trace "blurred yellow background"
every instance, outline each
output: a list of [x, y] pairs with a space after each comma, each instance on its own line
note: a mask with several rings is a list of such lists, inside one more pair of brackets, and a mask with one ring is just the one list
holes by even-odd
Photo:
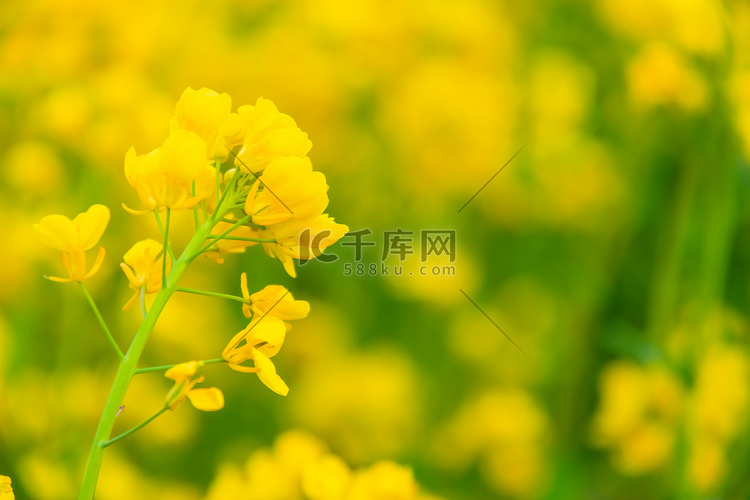
[[[119, 311], [132, 293], [117, 263], [135, 241], [160, 235], [151, 217], [133, 217], [118, 207], [136, 199], [123, 174], [123, 157], [130, 146], [142, 153], [162, 144], [178, 98], [186, 87], [230, 93], [236, 108], [264, 96], [294, 118], [314, 143], [309, 158], [328, 178], [331, 214], [354, 231], [371, 229], [358, 276], [353, 247], [335, 245], [336, 263], [308, 262], [294, 280], [256, 247], [218, 266], [203, 259], [186, 275], [184, 285], [238, 294], [240, 272], [247, 272], [252, 289], [280, 283], [311, 304], [310, 317], [296, 324], [276, 362], [291, 390], [283, 399], [252, 379], [218, 368], [211, 381], [226, 393], [223, 412], [204, 414], [182, 406], [107, 451], [97, 499], [300, 499], [283, 454], [327, 449], [356, 469], [387, 459], [410, 467], [424, 491], [445, 499], [696, 498], [748, 498], [750, 371], [749, 331], [750, 205], [745, 198], [750, 180], [750, 6], [740, 0], [549, 0], [525, 3], [487, 0], [373, 1], [309, 0], [96, 2], [89, 0], [5, 0], [0, 7], [0, 204], [4, 243], [0, 247], [0, 474], [10, 475], [18, 499], [61, 500], [75, 497], [88, 449], [114, 373], [115, 360], [78, 288], [44, 281], [60, 267], [59, 257], [41, 245], [31, 226], [47, 213], [77, 214], [96, 202], [112, 208], [112, 223], [101, 241], [108, 253], [103, 269], [89, 285], [116, 336], [124, 345], [138, 328], [138, 311]], [[143, 358], [149, 366], [213, 357], [245, 320], [236, 305], [184, 294], [170, 301]], [[156, 374], [136, 377], [116, 428], [122, 430], [143, 420], [159, 406], [172, 383]], [[430, 266], [455, 265], [455, 275], [421, 276], [420, 230], [456, 230], [456, 261], [430, 260]], [[414, 256], [383, 259], [385, 231], [414, 231]], [[174, 218], [178, 246], [193, 224], [190, 213]], [[461, 207], [523, 146], [519, 155], [460, 211]], [[522, 348], [515, 348], [467, 296]]]

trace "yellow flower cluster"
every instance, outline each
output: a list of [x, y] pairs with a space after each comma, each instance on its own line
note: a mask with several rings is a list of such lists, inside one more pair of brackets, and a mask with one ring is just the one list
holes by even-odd
[[505, 389], [486, 392], [467, 404], [444, 426], [435, 443], [433, 458], [441, 467], [452, 470], [466, 470], [475, 462], [479, 463], [480, 473], [489, 486], [497, 493], [512, 498], [537, 498], [547, 487], [548, 472], [546, 468], [547, 440], [551, 430], [548, 416], [529, 393], [520, 389]]
[[[292, 259], [307, 260], [318, 256], [347, 232], [349, 227], [337, 223], [324, 212], [328, 205], [326, 178], [322, 173], [314, 171], [307, 154], [312, 146], [306, 134], [301, 131], [291, 117], [280, 112], [271, 101], [259, 98], [254, 106], [240, 106], [235, 114], [231, 112], [231, 97], [206, 88], [195, 90], [188, 88], [181, 97], [171, 122], [171, 133], [163, 146], [146, 155], [137, 156], [132, 148], [126, 156], [125, 169], [129, 183], [135, 188], [144, 207], [149, 210], [191, 208], [204, 201], [207, 214], [212, 212], [222, 184], [226, 187], [237, 177], [237, 185], [245, 187], [241, 200], [233, 200], [244, 205], [244, 215], [236, 209], [227, 213], [216, 227], [219, 232], [229, 231], [227, 239], [218, 241], [209, 253], [219, 263], [223, 261], [222, 253], [238, 253], [262, 240], [265, 251], [271, 256], [279, 258], [289, 275], [296, 276]], [[235, 167], [220, 175], [219, 166], [231, 153]], [[231, 150], [240, 147], [236, 154]]]
[[605, 368], [600, 379], [600, 403], [593, 422], [593, 436], [595, 444], [612, 450], [614, 466], [623, 474], [634, 475], [649, 473], [667, 466], [673, 459], [681, 433], [686, 432], [689, 477], [693, 487], [702, 492], [710, 491], [721, 483], [728, 469], [728, 448], [741, 434], [747, 422], [747, 412], [750, 407], [750, 359], [740, 348], [724, 345], [711, 347], [699, 358], [694, 385], [689, 389], [664, 365], [641, 366], [632, 362], [616, 361]]
[[15, 498], [12, 488], [11, 484], [11, 480], [9, 477], [0, 475], [0, 500], [14, 500]]
[[666, 367], [659, 365], [640, 366], [631, 362], [619, 361], [611, 364], [603, 371], [600, 381], [601, 400], [593, 424], [593, 439], [598, 446], [612, 448], [614, 465], [624, 474], [641, 474], [653, 471], [665, 465], [671, 458], [676, 436], [676, 425], [681, 414], [684, 402], [684, 391], [679, 381]]
[[[273, 103], [260, 97], [254, 106], [242, 106], [233, 114], [230, 96], [206, 89], [186, 89], [177, 103], [167, 139], [150, 153], [138, 155], [133, 147], [125, 154], [124, 175], [140, 199], [141, 209], [122, 208], [135, 216], [153, 212], [163, 242], [147, 239], [135, 243], [125, 254], [120, 266], [134, 294], [122, 309], [128, 310], [140, 299], [142, 321], [127, 350], [122, 349], [83, 283], [100, 269], [106, 251], [101, 247], [94, 263], [89, 269], [86, 252], [97, 244], [111, 217], [108, 207], [95, 205], [72, 220], [62, 215], [45, 216], [34, 228], [44, 244], [61, 252], [68, 278], [50, 277], [57, 282], [77, 281], [120, 363], [95, 438], [84, 475], [80, 498], [93, 498], [105, 448], [149, 424], [166, 411], [178, 408], [186, 399], [201, 411], [217, 411], [225, 406], [221, 389], [198, 387], [206, 378], [201, 374], [207, 364], [222, 363], [239, 372], [256, 373], [261, 381], [277, 394], [286, 395], [289, 390], [270, 359], [280, 351], [291, 321], [307, 317], [310, 307], [306, 301], [296, 300], [287, 288], [274, 284], [250, 294], [245, 273], [240, 278], [241, 296], [181, 287], [178, 282], [191, 263], [204, 254], [221, 263], [224, 253], [239, 253], [260, 242], [268, 255], [279, 258], [288, 274], [295, 276], [293, 259], [310, 259], [318, 256], [349, 230], [324, 213], [328, 205], [326, 176], [313, 170], [308, 154], [312, 144], [290, 116], [280, 113]], [[241, 302], [243, 316], [251, 321], [229, 341], [220, 358], [189, 361], [168, 366], [137, 367], [148, 340], [169, 300], [178, 291]], [[174, 383], [163, 404], [150, 418], [114, 437], [112, 431], [133, 376], [159, 370]], [[171, 212], [191, 209], [195, 227], [194, 235], [179, 253], [170, 242]], [[147, 308], [146, 295], [154, 296]]]
[[745, 351], [735, 346], [713, 346], [707, 350], [699, 361], [687, 424], [690, 445], [689, 468], [691, 479], [697, 489], [701, 491], [708, 491], [720, 485], [730, 468], [730, 446], [745, 433], [750, 407], [750, 358]]
[[224, 464], [209, 490], [207, 500], [231, 498], [241, 500], [298, 500], [422, 500], [435, 499], [421, 492], [410, 468], [388, 461], [380, 461], [369, 467], [353, 471], [342, 458], [329, 452], [325, 443], [304, 431], [287, 431], [278, 437], [272, 449], [258, 450], [249, 457], [244, 469], [231, 464]]

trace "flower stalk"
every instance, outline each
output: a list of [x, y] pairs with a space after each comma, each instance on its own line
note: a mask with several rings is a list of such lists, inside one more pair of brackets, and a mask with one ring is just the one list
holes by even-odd
[[103, 458], [105, 445], [108, 441], [115, 422], [115, 418], [124, 398], [131, 380], [136, 373], [137, 365], [156, 322], [167, 303], [176, 290], [179, 279], [193, 259], [192, 257], [213, 228], [214, 218], [209, 218], [194, 235], [180, 256], [175, 262], [169, 275], [169, 279], [157, 294], [148, 312], [145, 317], [119, 367], [94, 437], [90, 451], [78, 500], [91, 500], [94, 494]]
[[[281, 114], [270, 101], [259, 98], [255, 106], [241, 106], [237, 113], [231, 113], [231, 97], [206, 89], [187, 89], [178, 103], [167, 139], [150, 153], [138, 155], [133, 147], [125, 155], [124, 173], [129, 184], [135, 189], [142, 208], [122, 207], [133, 215], [154, 214], [162, 242], [146, 239], [136, 242], [124, 255], [120, 266], [134, 293], [122, 309], [127, 310], [140, 301], [142, 321], [126, 352], [120, 348], [83, 282], [98, 273], [106, 252], [101, 246], [92, 265], [86, 253], [96, 247], [110, 219], [110, 211], [105, 205], [94, 205], [73, 219], [57, 214], [46, 216], [34, 227], [43, 244], [61, 253], [68, 277], [49, 277], [53, 282], [77, 282], [120, 361], [90, 448], [78, 500], [93, 500], [105, 448], [143, 428], [168, 410], [174, 410], [186, 400], [199, 411], [216, 411], [224, 408], [224, 395], [218, 387], [195, 387], [206, 381], [201, 372], [205, 364], [222, 363], [234, 371], [256, 374], [261, 382], [276, 393], [286, 395], [289, 389], [270, 360], [282, 347], [290, 321], [307, 317], [309, 303], [295, 299], [285, 287], [271, 284], [251, 295], [244, 272], [240, 278], [240, 296], [177, 286], [188, 266], [203, 253], [221, 265], [225, 255], [241, 253], [258, 243], [269, 257], [278, 259], [291, 277], [296, 276], [293, 260], [314, 259], [349, 230], [324, 213], [328, 203], [325, 175], [314, 171], [307, 155], [312, 143], [288, 116]], [[138, 368], [139, 361], [160, 316], [171, 297], [177, 291], [240, 302], [243, 315], [251, 322], [231, 340], [219, 358], [185, 362], [174, 365]], [[133, 376], [160, 371], [175, 384], [166, 396], [164, 406], [143, 422], [113, 438], [112, 431]], [[172, 210], [192, 210], [196, 229], [193, 236], [177, 258], [169, 240]], [[234, 158], [234, 166], [222, 175], [222, 164], [230, 153]], [[159, 215], [166, 210], [164, 222]], [[146, 296], [151, 296], [147, 310]]]
[[122, 351], [113, 336], [88, 290], [83, 282], [78, 282], [82, 291], [93, 311], [109, 342], [115, 351], [121, 362], [124, 358], [124, 355]]

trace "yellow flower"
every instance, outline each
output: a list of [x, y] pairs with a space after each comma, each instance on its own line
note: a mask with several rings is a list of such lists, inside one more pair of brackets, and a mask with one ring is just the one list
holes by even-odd
[[165, 372], [166, 377], [175, 381], [175, 385], [167, 395], [165, 399], [170, 410], [175, 410], [187, 397], [195, 408], [204, 411], [216, 411], [222, 409], [224, 405], [224, 396], [220, 389], [214, 387], [194, 389], [195, 385], [204, 381], [205, 377], [201, 376], [193, 379], [197, 369], [203, 366], [203, 361], [192, 361], [176, 365]]
[[295, 300], [292, 294], [285, 287], [278, 285], [268, 285], [262, 290], [256, 293], [250, 294], [247, 286], [247, 277], [246, 273], [241, 273], [241, 288], [243, 297], [251, 302], [243, 305], [243, 313], [247, 319], [257, 314], [260, 318], [264, 315], [276, 317], [284, 321], [302, 319], [308, 315], [310, 310], [310, 306], [308, 302], [303, 300]]
[[87, 265], [85, 252], [96, 245], [106, 228], [110, 218], [110, 210], [105, 206], [96, 204], [90, 207], [87, 211], [76, 216], [72, 221], [66, 216], [55, 214], [44, 217], [39, 223], [34, 225], [35, 230], [44, 244], [54, 249], [62, 252], [63, 262], [68, 274], [69, 278], [48, 277], [51, 281], [64, 282], [75, 281], [79, 282], [92, 276], [101, 268], [105, 253], [104, 248], [100, 247], [94, 263], [90, 270], [86, 271]]
[[245, 212], [252, 217], [253, 224], [267, 226], [284, 222], [288, 220], [304, 220], [313, 218], [323, 213], [328, 204], [327, 192], [328, 188], [324, 174], [314, 171], [309, 158], [289, 157], [283, 157], [272, 161], [265, 169], [259, 181], [257, 181], [248, 195], [245, 205]]
[[[129, 309], [137, 299], [141, 288], [145, 287], [145, 293], [149, 294], [158, 292], [162, 286], [163, 258], [162, 245], [151, 238], [136, 243], [123, 257], [124, 262], [120, 266], [128, 279], [130, 287], [137, 291], [124, 307], [123, 311]], [[166, 265], [167, 273], [171, 270], [171, 258], [166, 254], [167, 261]]]
[[[233, 370], [246, 373], [257, 373], [259, 378], [268, 388], [281, 395], [287, 395], [289, 389], [285, 382], [278, 376], [274, 363], [269, 359], [278, 353], [283, 343], [286, 332], [286, 327], [283, 321], [273, 316], [267, 316], [252, 320], [246, 328], [233, 337], [221, 355]], [[253, 360], [255, 366], [249, 367], [241, 364], [248, 360]]]
[[723, 444], [713, 439], [702, 436], [694, 439], [690, 446], [690, 454], [688, 462], [688, 467], [691, 481], [700, 492], [707, 492], [718, 485], [724, 478], [729, 466]]
[[244, 133], [241, 120], [236, 113], [231, 113], [231, 97], [225, 93], [220, 94], [208, 88], [197, 90], [188, 87], [183, 93], [176, 106], [175, 115], [170, 123], [172, 131], [179, 130], [184, 130], [196, 133], [207, 145], [207, 158], [211, 160], [217, 158], [226, 159], [231, 148], [241, 143]]
[[616, 361], [607, 366], [601, 374], [599, 407], [593, 421], [593, 437], [596, 445], [612, 449], [615, 467], [624, 474], [644, 474], [660, 468], [667, 464], [672, 456], [676, 433], [683, 406], [684, 392], [679, 380], [665, 366], [655, 365], [641, 366], [627, 361]]
[[236, 165], [241, 166], [245, 171], [258, 172], [264, 169], [273, 160], [280, 157], [295, 156], [302, 157], [306, 156], [312, 146], [307, 134], [301, 131], [291, 117], [278, 111], [275, 105], [269, 100], [259, 97], [255, 106], [242, 106], [238, 108], [238, 115], [246, 130]]
[[384, 460], [374, 464], [369, 468], [357, 472], [353, 479], [347, 498], [349, 500], [376, 500], [385, 498], [395, 500], [410, 500], [416, 497], [419, 487], [415, 480], [411, 469], [390, 461]]
[[709, 93], [705, 83], [698, 73], [692, 68], [688, 59], [680, 52], [667, 45], [659, 43], [651, 43], [644, 48], [629, 64], [627, 68], [627, 76], [630, 93], [634, 102], [647, 108], [662, 105], [674, 105], [687, 111], [698, 112], [703, 110], [707, 105], [709, 98]]
[[290, 221], [272, 226], [266, 230], [267, 235], [275, 239], [277, 243], [263, 243], [264, 249], [269, 256], [279, 258], [288, 274], [293, 277], [297, 277], [292, 259], [307, 260], [317, 257], [327, 248], [344, 236], [350, 230], [346, 225], [335, 223], [334, 219], [325, 214], [310, 220], [304, 221]]
[[[142, 203], [147, 210], [139, 212], [125, 208], [130, 212], [136, 214], [162, 208], [179, 209], [190, 208], [213, 193], [215, 181], [215, 170], [206, 159], [207, 155], [206, 143], [193, 132], [178, 129], [173, 131], [162, 146], [145, 155], [136, 155], [135, 149], [131, 147], [125, 156], [125, 175], [131, 186], [135, 188]], [[195, 182], [195, 195], [191, 192]]]
[[327, 454], [305, 468], [302, 478], [302, 489], [305, 495], [313, 500], [338, 499], [344, 498], [345, 493], [349, 487], [351, 480], [352, 473], [348, 466], [340, 457], [331, 454]]
[[15, 498], [11, 485], [11, 479], [6, 476], [0, 475], [0, 500], [14, 500]]

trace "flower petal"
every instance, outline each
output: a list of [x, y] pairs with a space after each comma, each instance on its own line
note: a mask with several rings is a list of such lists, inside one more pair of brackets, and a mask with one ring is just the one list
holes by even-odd
[[199, 365], [199, 361], [191, 361], [176, 365], [171, 368], [165, 372], [165, 377], [177, 381], [185, 380], [194, 375]]
[[78, 244], [80, 245], [79, 249], [84, 251], [92, 248], [97, 244], [108, 224], [110, 219], [110, 211], [108, 207], [98, 204], [94, 204], [87, 211], [79, 215], [73, 219], [72, 224], [76, 232]]
[[278, 394], [285, 396], [289, 393], [289, 388], [277, 373], [273, 362], [266, 356], [256, 349], [253, 349], [254, 353], [253, 357], [256, 367], [259, 369], [258, 376], [263, 383], [270, 389]]
[[84, 277], [84, 279], [88, 279], [97, 273], [101, 267], [106, 253], [104, 247], [99, 247], [98, 253], [94, 263], [88, 273]]
[[224, 406], [224, 396], [221, 390], [212, 386], [211, 388], [204, 388], [194, 389], [187, 394], [188, 397], [195, 408], [204, 411], [216, 411], [222, 409]]
[[34, 225], [35, 230], [39, 236], [43, 244], [56, 250], [66, 252], [70, 252], [76, 249], [76, 240], [74, 227], [70, 219], [62, 215], [56, 214], [43, 217], [39, 223]]

